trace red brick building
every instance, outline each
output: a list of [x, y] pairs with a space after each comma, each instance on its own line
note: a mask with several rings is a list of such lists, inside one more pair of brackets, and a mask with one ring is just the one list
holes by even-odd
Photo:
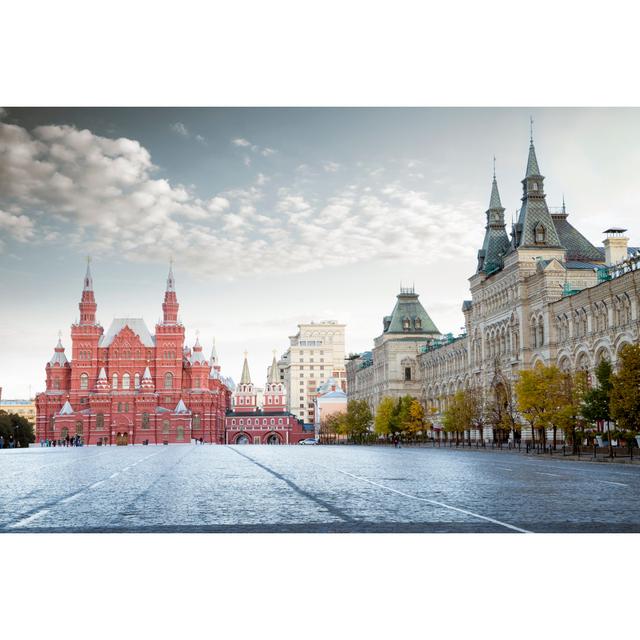
[[81, 298], [79, 322], [71, 327], [72, 350], [70, 362], [66, 357], [64, 348], [59, 340], [53, 356], [46, 366], [46, 391], [36, 396], [36, 439], [57, 440], [79, 435], [85, 444], [135, 444], [147, 441], [151, 444], [190, 442], [194, 438], [202, 438], [205, 442], [224, 443], [224, 417], [230, 406], [231, 384], [221, 377], [214, 346], [210, 360], [205, 359], [198, 339], [192, 349], [185, 347], [185, 329], [178, 319], [179, 304], [176, 297], [174, 276], [170, 267], [162, 306], [164, 319], [155, 326], [155, 335], [151, 334], [142, 318], [116, 318], [106, 333], [96, 319], [97, 304], [95, 300], [91, 272], [88, 264]]
[[296, 444], [303, 439], [314, 436], [313, 431], [309, 432], [304, 431], [302, 421], [292, 414], [286, 411], [286, 401], [284, 383], [279, 378], [279, 372], [275, 356], [268, 374], [268, 379], [264, 389], [263, 408], [259, 409], [256, 390], [251, 380], [246, 352], [241, 379], [233, 394], [233, 410], [229, 410], [225, 419], [225, 443], [230, 444]]

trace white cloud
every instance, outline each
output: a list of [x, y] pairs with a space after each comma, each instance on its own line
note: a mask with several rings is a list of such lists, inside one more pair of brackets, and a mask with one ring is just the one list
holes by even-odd
[[100, 255], [117, 255], [133, 261], [157, 261], [159, 256], [180, 255], [183, 266], [191, 271], [223, 278], [260, 273], [303, 271], [358, 262], [409, 259], [426, 265], [476, 246], [478, 239], [478, 203], [464, 203], [457, 207], [434, 203], [425, 192], [409, 189], [398, 183], [359, 186], [356, 179], [334, 194], [318, 194], [311, 179], [303, 192], [289, 185], [284, 188], [260, 173], [252, 186], [218, 192], [203, 200], [189, 188], [158, 176], [149, 152], [136, 140], [107, 138], [68, 126], [43, 126], [30, 131], [18, 126], [0, 123], [0, 227], [20, 242], [63, 243]]
[[185, 137], [189, 137], [191, 135], [190, 134], [187, 128], [184, 124], [180, 122], [177, 122], [172, 124], [171, 123], [170, 127], [174, 132]]
[[335, 173], [339, 170], [341, 165], [338, 163], [331, 161], [327, 161], [322, 164], [322, 168], [323, 168], [325, 172]]
[[12, 238], [21, 242], [25, 242], [34, 237], [34, 225], [31, 219], [25, 215], [15, 215], [0, 209], [0, 230], [8, 235]]
[[[244, 138], [235, 138], [230, 142], [235, 146], [248, 151], [249, 150], [254, 154], [266, 157], [271, 156], [277, 153], [277, 150], [270, 147], [262, 147], [256, 144], [255, 144]], [[243, 158], [243, 162], [248, 168], [251, 164], [251, 159], [247, 154]]]

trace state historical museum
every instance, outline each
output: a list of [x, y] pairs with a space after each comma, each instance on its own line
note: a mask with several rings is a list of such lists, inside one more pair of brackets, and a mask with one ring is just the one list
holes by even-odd
[[69, 362], [59, 339], [53, 356], [46, 366], [46, 391], [36, 396], [37, 417], [36, 432], [39, 440], [61, 440], [78, 435], [85, 444], [153, 444], [190, 442], [194, 437], [209, 443], [225, 443], [225, 416], [231, 405], [232, 384], [221, 376], [214, 347], [209, 361], [203, 354], [198, 339], [192, 349], [185, 348], [185, 328], [178, 320], [178, 308], [173, 271], [169, 271], [163, 305], [163, 319], [155, 326], [155, 335], [151, 334], [142, 318], [115, 318], [106, 334], [96, 319], [97, 305], [95, 301], [91, 272], [88, 264], [80, 305], [80, 320], [71, 327], [72, 357]]

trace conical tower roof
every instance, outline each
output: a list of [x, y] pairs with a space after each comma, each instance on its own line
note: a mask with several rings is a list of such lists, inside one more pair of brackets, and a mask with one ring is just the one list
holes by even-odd
[[273, 355], [273, 359], [270, 371], [270, 374], [268, 382], [272, 384], [276, 384], [281, 381], [279, 379], [279, 374], [278, 367], [275, 354], [276, 353], [274, 349]]
[[83, 287], [83, 291], [93, 291], [93, 287], [92, 276], [90, 268], [90, 264], [91, 260], [90, 257], [87, 257], [87, 267]]
[[169, 273], [168, 273], [166, 285], [166, 291], [169, 292], [175, 292], [175, 281], [172, 268], [173, 264], [173, 260], [171, 260], [170, 263]]
[[531, 137], [530, 144], [527, 164], [526, 173], [526, 177], [532, 177], [541, 175], [536, 155], [534, 143]]
[[503, 255], [509, 250], [510, 242], [506, 230], [504, 218], [504, 209], [501, 204], [495, 171], [495, 157], [494, 160], [494, 169], [490, 199], [489, 208], [486, 212], [486, 227], [485, 236], [482, 248], [478, 253], [478, 272], [492, 273], [501, 268]]
[[248, 363], [247, 356], [247, 351], [244, 355], [244, 360], [242, 373], [241, 377], [240, 384], [251, 384], [251, 380]]
[[209, 363], [212, 367], [218, 364], [218, 356], [215, 342], [215, 338], [214, 336], [210, 359]]

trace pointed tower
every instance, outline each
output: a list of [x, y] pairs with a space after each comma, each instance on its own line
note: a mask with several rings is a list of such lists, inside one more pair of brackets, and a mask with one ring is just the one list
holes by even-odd
[[213, 343], [209, 363], [210, 367], [214, 370], [219, 372], [221, 368], [219, 364], [218, 357], [215, 340], [214, 336]]
[[516, 248], [526, 247], [531, 248], [550, 248], [557, 249], [562, 247], [550, 213], [547, 206], [544, 190], [544, 178], [541, 174], [538, 164], [533, 139], [533, 130], [532, 130], [525, 178], [522, 180], [523, 190], [522, 205], [517, 223], [514, 228], [516, 236], [514, 239]]
[[494, 159], [494, 170], [489, 207], [486, 213], [486, 230], [482, 248], [478, 253], [478, 263], [477, 272], [483, 272], [488, 275], [496, 271], [502, 267], [502, 256], [508, 252], [510, 241], [506, 229], [504, 217], [504, 207], [502, 207], [495, 172], [495, 157]]
[[240, 382], [237, 386], [233, 396], [234, 410], [237, 413], [254, 413], [257, 409], [257, 394], [254, 386], [251, 380], [247, 356], [247, 352], [245, 350], [243, 368]]
[[105, 369], [102, 367], [99, 372], [95, 387], [96, 392], [105, 393], [109, 392], [111, 387], [107, 378]]
[[80, 398], [88, 396], [89, 390], [94, 388], [99, 370], [98, 363], [98, 349], [103, 330], [102, 326], [96, 320], [97, 305], [95, 301], [92, 276], [90, 266], [91, 258], [87, 256], [87, 264], [81, 299], [79, 306], [80, 313], [79, 322], [71, 326], [72, 349], [71, 354], [71, 384], [70, 395], [72, 404], [78, 402]]
[[183, 360], [186, 367], [188, 359], [184, 342], [185, 334], [184, 326], [178, 322], [178, 315], [179, 305], [177, 300], [173, 270], [173, 261], [171, 260], [167, 277], [163, 305], [163, 319], [156, 324], [155, 331], [155, 362], [152, 368], [154, 372], [154, 385], [157, 390], [162, 389], [165, 402], [173, 401], [177, 402], [179, 397], [179, 391], [182, 387], [183, 381]]
[[96, 325], [96, 317], [97, 305], [94, 298], [93, 283], [90, 268], [90, 258], [87, 258], [87, 266], [82, 293], [81, 302], [79, 303], [80, 317], [79, 326]]
[[71, 366], [65, 355], [65, 350], [61, 342], [61, 336], [59, 333], [59, 338], [52, 357], [46, 366], [46, 386], [47, 392], [58, 393], [70, 390], [71, 374]]
[[274, 349], [273, 354], [273, 360], [270, 368], [268, 374], [267, 382], [265, 386], [263, 411], [266, 413], [284, 412], [286, 407], [284, 385], [279, 376], [279, 371], [276, 358], [276, 352]]
[[207, 360], [203, 353], [204, 352], [197, 336], [189, 362], [191, 384], [191, 388], [196, 389], [201, 389], [206, 387], [208, 378], [210, 371]]
[[164, 300], [162, 307], [163, 309], [163, 324], [176, 324], [178, 320], [178, 316], [179, 304], [178, 305], [175, 289], [175, 282], [172, 268], [173, 262], [171, 261], [167, 279]]

